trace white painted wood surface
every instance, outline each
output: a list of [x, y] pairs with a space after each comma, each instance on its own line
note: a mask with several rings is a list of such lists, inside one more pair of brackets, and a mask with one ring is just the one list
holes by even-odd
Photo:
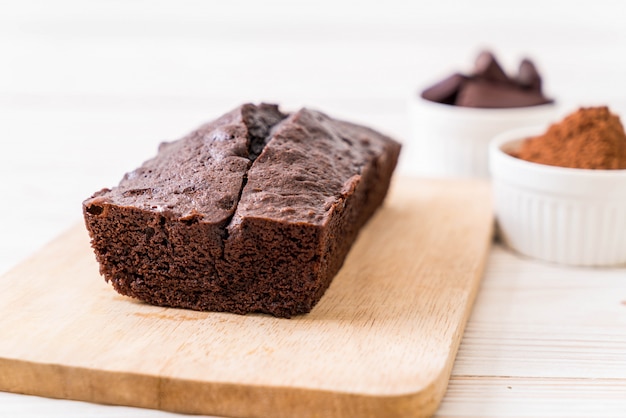
[[[172, 139], [242, 101], [278, 101], [289, 107], [305, 104], [379, 128], [403, 140], [410, 140], [405, 99], [419, 87], [455, 69], [467, 67], [480, 47], [492, 46], [509, 68], [524, 54], [534, 57], [545, 74], [546, 89], [566, 107], [605, 103], [626, 116], [626, 2], [603, 0], [585, 3], [531, 0], [513, 3], [493, 0], [418, 2], [396, 0], [348, 2], [321, 0], [309, 5], [291, 2], [121, 1], [0, 1], [0, 270], [4, 272], [80, 219], [80, 201], [98, 188], [116, 183], [120, 175], [154, 153], [159, 140]], [[626, 269], [570, 269], [527, 260], [496, 246], [455, 364], [452, 380], [437, 417], [624, 417], [626, 411]], [[173, 415], [149, 410], [113, 407], [0, 393], [0, 416], [164, 417]], [[411, 173], [410, 155], [404, 154], [399, 171]]]

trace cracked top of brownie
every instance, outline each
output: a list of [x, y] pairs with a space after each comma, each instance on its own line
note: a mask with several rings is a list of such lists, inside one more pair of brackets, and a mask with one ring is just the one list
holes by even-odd
[[150, 211], [159, 211], [173, 218], [198, 219], [208, 223], [226, 222], [232, 217], [251, 162], [251, 150], [258, 150], [263, 147], [259, 142], [264, 140], [269, 134], [271, 127], [286, 117], [275, 105], [259, 105], [245, 104], [215, 120], [202, 126], [180, 140], [160, 144], [157, 156], [147, 161], [140, 167], [126, 174], [117, 187], [100, 191], [86, 204], [91, 205], [99, 202], [134, 207]]
[[118, 186], [111, 189], [103, 189], [85, 202], [88, 211], [97, 211], [109, 204], [159, 212], [170, 218], [216, 224], [226, 224], [233, 218], [234, 225], [244, 216], [274, 219], [289, 222], [324, 223], [326, 211], [355, 188], [362, 167], [381, 153], [387, 144], [396, 143], [389, 138], [365, 127], [333, 119], [320, 112], [304, 109], [290, 115], [282, 114], [275, 104], [245, 104], [214, 121], [204, 125], [180, 140], [161, 144], [157, 156], [147, 161], [139, 168], [125, 175]]

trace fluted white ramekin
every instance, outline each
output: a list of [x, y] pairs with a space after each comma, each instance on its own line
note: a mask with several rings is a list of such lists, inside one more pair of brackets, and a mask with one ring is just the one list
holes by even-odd
[[626, 264], [626, 170], [599, 170], [564, 168], [528, 162], [511, 156], [507, 153], [516, 150], [524, 139], [545, 133], [544, 127], [518, 129], [506, 132], [495, 137], [489, 146], [489, 161], [493, 184], [494, 202], [500, 237], [506, 245], [522, 254], [546, 261], [569, 265], [586, 266], [605, 266]]
[[403, 164], [413, 173], [431, 177], [462, 177], [489, 178], [488, 161], [488, 144], [495, 135], [504, 131], [520, 127], [548, 124], [555, 121], [557, 114], [557, 106], [552, 104], [516, 108], [496, 109], [470, 108], [436, 103], [416, 96], [409, 99], [409, 115], [411, 122], [411, 140], [403, 145]]

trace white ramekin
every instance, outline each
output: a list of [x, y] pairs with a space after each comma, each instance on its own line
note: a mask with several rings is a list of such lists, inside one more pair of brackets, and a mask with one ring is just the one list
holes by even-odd
[[411, 140], [403, 145], [403, 165], [412, 173], [432, 177], [462, 177], [489, 178], [488, 161], [488, 144], [494, 136], [504, 131], [524, 126], [547, 125], [555, 120], [557, 116], [556, 106], [552, 104], [527, 107], [500, 109], [487, 109], [462, 107], [431, 102], [416, 95], [409, 100], [409, 113], [412, 135]]
[[494, 202], [500, 237], [505, 244], [522, 254], [546, 261], [569, 265], [586, 266], [605, 266], [626, 264], [626, 170], [598, 170], [565, 168], [532, 163], [511, 156], [507, 153], [516, 150], [524, 139], [545, 133], [545, 126], [512, 130], [496, 136], [489, 145], [489, 162], [493, 183]]

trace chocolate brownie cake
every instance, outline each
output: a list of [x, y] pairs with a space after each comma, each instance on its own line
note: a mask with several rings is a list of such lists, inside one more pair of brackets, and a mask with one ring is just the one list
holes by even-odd
[[83, 203], [84, 216], [101, 272], [119, 293], [161, 306], [239, 313], [260, 312], [282, 317], [309, 312], [321, 297], [340, 268], [360, 229], [384, 200], [401, 146], [391, 139], [365, 127], [333, 119], [320, 112], [304, 109], [290, 115], [283, 114], [275, 105], [246, 104], [203, 126], [180, 140], [162, 144], [156, 156], [125, 176], [116, 188], [100, 190]]

